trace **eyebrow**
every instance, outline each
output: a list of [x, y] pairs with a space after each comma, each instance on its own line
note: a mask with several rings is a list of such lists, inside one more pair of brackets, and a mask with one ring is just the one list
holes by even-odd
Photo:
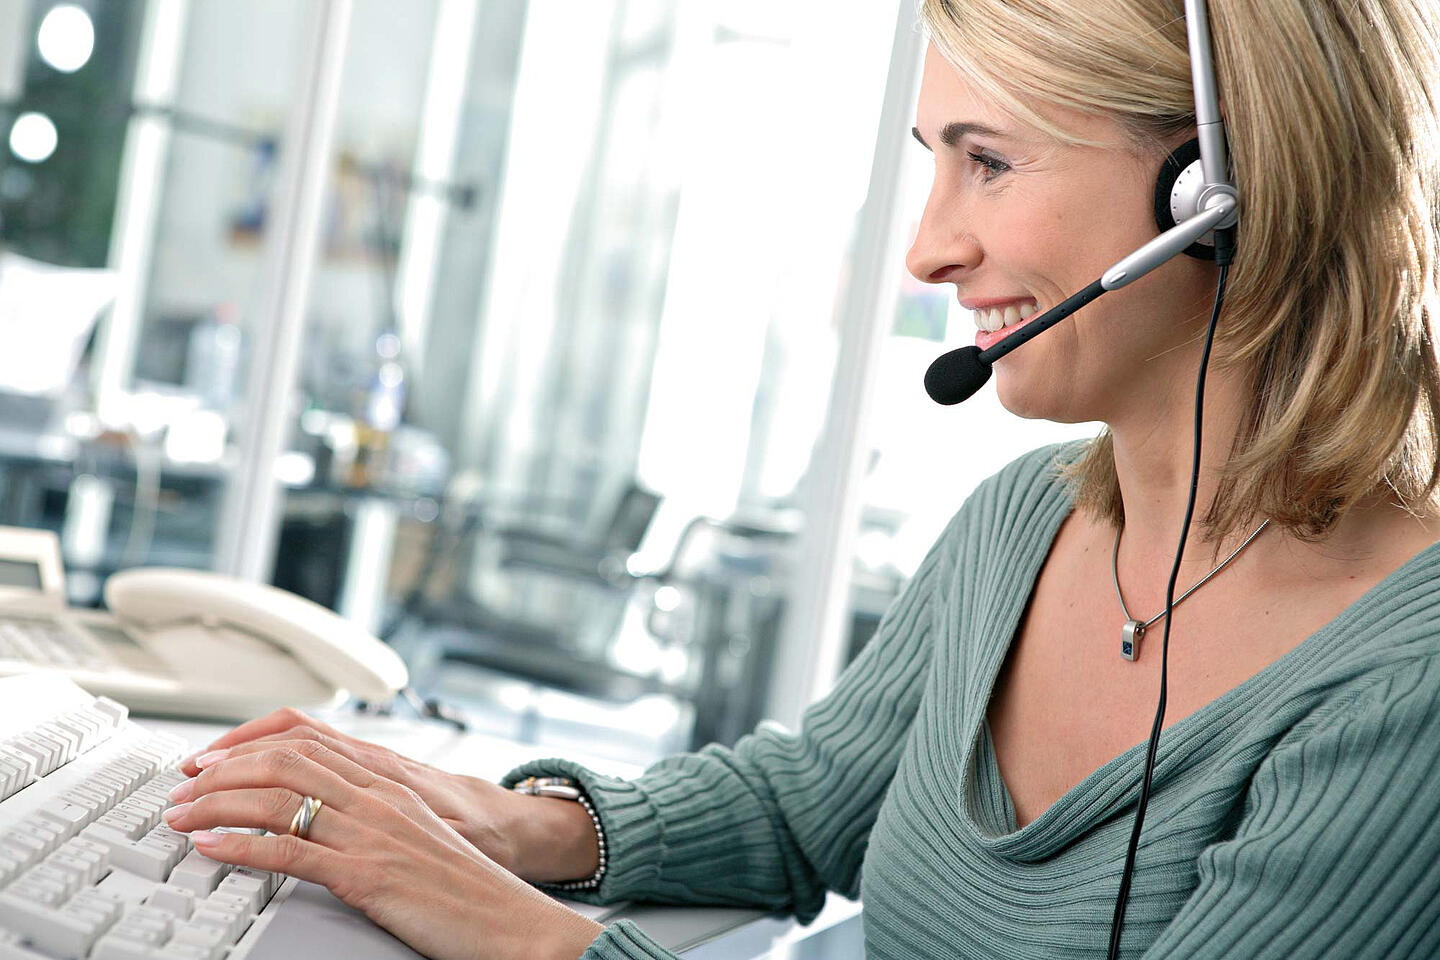
[[[975, 122], [967, 122], [953, 121], [943, 127], [940, 134], [940, 142], [947, 146], [953, 146], [963, 137], [972, 134], [999, 138], [1006, 136], [1003, 132], [987, 125]], [[930, 146], [919, 132], [918, 127], [912, 127], [912, 134], [918, 142], [928, 150]]]

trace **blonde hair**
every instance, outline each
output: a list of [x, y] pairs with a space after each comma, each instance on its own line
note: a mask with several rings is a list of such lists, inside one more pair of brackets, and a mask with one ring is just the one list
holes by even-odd
[[[1216, 362], [1254, 369], [1253, 402], [1224, 464], [1218, 494], [1204, 515], [1205, 537], [1216, 542], [1259, 517], [1268, 517], [1303, 539], [1318, 540], [1359, 500], [1380, 492], [1417, 515], [1435, 515], [1440, 477], [1440, 378], [1430, 324], [1440, 303], [1440, 7], [1434, 0], [1208, 0], [1217, 76], [1242, 209], [1237, 252], [1216, 337]], [[1032, 102], [1109, 115], [1142, 147], [1154, 147], [1195, 125], [1182, 0], [923, 0], [921, 14], [935, 46], [964, 78], [1001, 109], [1067, 143], [1084, 143], [1034, 110]], [[1108, 429], [1066, 470], [1079, 506], [1118, 525], [1124, 518]]]

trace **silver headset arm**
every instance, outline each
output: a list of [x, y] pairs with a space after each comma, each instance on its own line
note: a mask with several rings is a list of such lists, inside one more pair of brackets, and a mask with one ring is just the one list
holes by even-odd
[[[1233, 202], [1237, 196], [1230, 178], [1226, 134], [1219, 105], [1206, 0], [1185, 0], [1187, 30], [1203, 181], [1193, 214], [1213, 210], [1213, 197], [1226, 194]], [[1234, 226], [1238, 217], [1238, 204], [1232, 204], [1230, 215], [1214, 225], [1218, 230]]]

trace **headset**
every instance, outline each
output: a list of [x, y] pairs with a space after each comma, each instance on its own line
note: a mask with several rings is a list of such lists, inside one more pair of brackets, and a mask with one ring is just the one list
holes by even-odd
[[934, 401], [951, 406], [972, 396], [990, 377], [993, 363], [1107, 292], [1120, 289], [1180, 254], [1214, 261], [1220, 270], [1196, 385], [1192, 471], [1185, 515], [1167, 587], [1159, 696], [1150, 736], [1134, 821], [1112, 919], [1108, 958], [1117, 959], [1139, 839], [1150, 795], [1159, 738], [1165, 719], [1170, 622], [1179, 568], [1194, 511], [1200, 463], [1205, 378], [1234, 250], [1239, 198], [1230, 176], [1225, 132], [1218, 101], [1206, 0], [1184, 0], [1196, 120], [1196, 137], [1176, 149], [1163, 161], [1155, 189], [1155, 213], [1159, 235], [1106, 270], [1101, 277], [985, 350], [970, 345], [947, 353], [933, 361], [925, 375], [925, 388]]

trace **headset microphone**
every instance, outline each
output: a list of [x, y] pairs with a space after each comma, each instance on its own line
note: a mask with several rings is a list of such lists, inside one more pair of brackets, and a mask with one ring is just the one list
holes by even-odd
[[970, 397], [989, 379], [994, 362], [1077, 311], [1104, 293], [1123, 287], [1188, 249], [1207, 233], [1218, 230], [1227, 220], [1233, 223], [1236, 203], [1233, 193], [1217, 192], [1208, 198], [1206, 209], [1164, 232], [1112, 266], [1098, 279], [984, 351], [972, 345], [946, 353], [932, 362], [925, 375], [925, 388], [930, 397], [940, 404], [953, 405]]

